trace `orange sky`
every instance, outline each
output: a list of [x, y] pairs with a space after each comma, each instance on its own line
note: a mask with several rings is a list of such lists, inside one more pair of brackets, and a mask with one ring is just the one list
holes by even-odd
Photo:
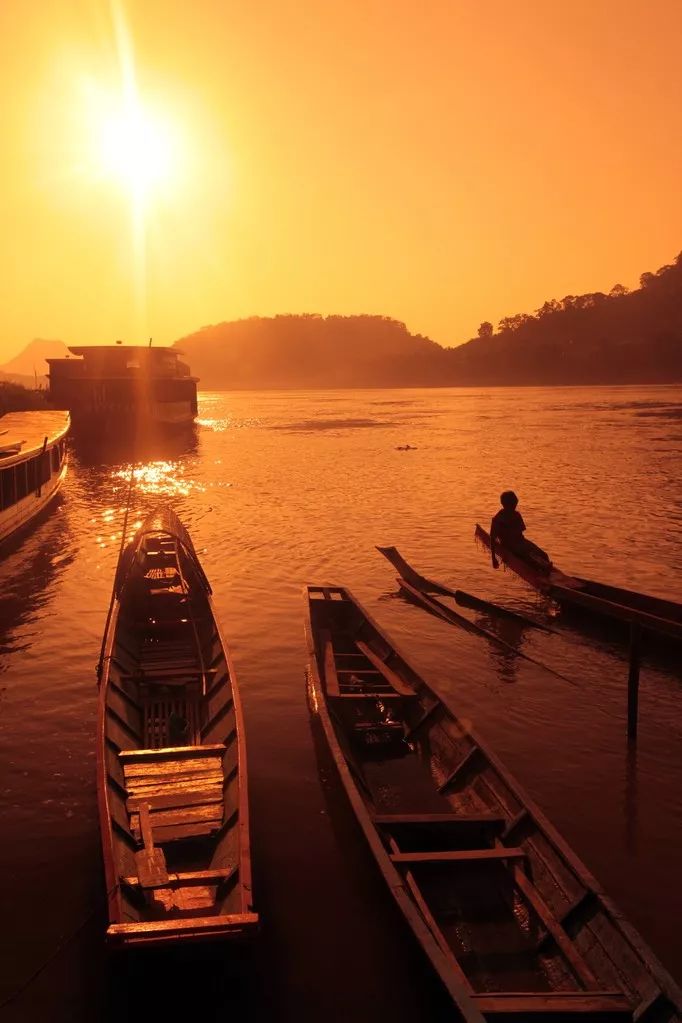
[[[546, 298], [636, 284], [639, 274], [671, 261], [682, 247], [682, 5], [681, 1], [523, 0], [218, 0], [25, 0], [0, 4], [0, 90], [4, 101], [0, 142], [0, 363], [36, 336], [86, 343], [141, 340], [151, 333], [159, 344], [219, 320], [281, 312], [375, 312], [393, 316], [443, 344], [456, 344], [475, 333], [480, 321], [537, 308]], [[100, 126], [121, 96], [126, 33], [132, 45], [138, 96], [171, 130], [174, 148], [167, 179], [149, 188], [134, 231], [130, 189], [100, 157]]]

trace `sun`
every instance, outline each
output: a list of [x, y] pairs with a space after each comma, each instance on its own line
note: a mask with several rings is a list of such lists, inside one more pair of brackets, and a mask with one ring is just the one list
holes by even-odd
[[160, 116], [144, 108], [139, 102], [126, 104], [122, 109], [103, 118], [100, 123], [99, 153], [103, 171], [113, 177], [136, 197], [142, 198], [171, 181], [177, 171], [178, 157], [176, 142], [170, 124]]

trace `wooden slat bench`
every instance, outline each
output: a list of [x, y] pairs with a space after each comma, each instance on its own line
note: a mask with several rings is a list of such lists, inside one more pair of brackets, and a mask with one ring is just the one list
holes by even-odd
[[129, 815], [131, 831], [137, 840], [141, 840], [140, 810], [143, 805], [149, 806], [149, 820], [155, 844], [161, 845], [179, 839], [209, 835], [221, 827], [224, 815], [223, 774], [223, 755], [226, 749], [222, 743], [206, 746], [167, 747], [156, 749], [122, 751], [119, 756], [123, 769], [128, 797], [126, 807]]
[[589, 1019], [590, 1023], [599, 1021], [625, 1023], [633, 1018], [632, 1007], [622, 992], [600, 991], [572, 991], [551, 992], [519, 992], [475, 994], [471, 996], [478, 1009], [488, 1018], [513, 1023], [529, 1020], [536, 1021], [558, 1019]]
[[505, 848], [491, 848], [449, 851], [433, 851], [403, 852], [392, 854], [390, 858], [394, 864], [448, 863], [464, 863], [507, 860], [525, 860], [526, 852], [520, 848], [503, 847]]

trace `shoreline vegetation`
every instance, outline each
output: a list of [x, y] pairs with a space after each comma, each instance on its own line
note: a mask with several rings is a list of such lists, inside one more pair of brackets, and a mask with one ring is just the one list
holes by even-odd
[[204, 327], [176, 342], [204, 389], [321, 389], [350, 387], [539, 386], [682, 383], [682, 252], [673, 263], [641, 276], [639, 289], [631, 291], [617, 283], [608, 294], [600, 292], [547, 301], [534, 313], [504, 317], [495, 328], [491, 322], [482, 322], [477, 336], [456, 347], [445, 348], [425, 336], [411, 334], [403, 322], [379, 315], [325, 316], [317, 314], [296, 314], [249, 318]]
[[7, 413], [21, 411], [28, 411], [51, 408], [46, 391], [31, 389], [17, 383], [0, 380], [0, 417]]
[[[642, 276], [635, 291], [616, 284], [608, 294], [600, 292], [549, 300], [533, 313], [504, 317], [496, 327], [488, 320], [481, 323], [476, 337], [454, 347], [444, 347], [421, 334], [412, 334], [403, 322], [381, 315], [284, 314], [271, 317], [258, 316], [206, 326], [175, 342], [204, 390], [301, 390], [351, 388], [560, 386], [682, 383], [682, 252], [674, 262]], [[49, 407], [49, 393], [28, 387], [31, 378], [6, 372], [11, 368], [39, 367], [41, 360], [61, 353], [62, 342], [33, 340], [15, 361], [0, 368], [0, 412]]]

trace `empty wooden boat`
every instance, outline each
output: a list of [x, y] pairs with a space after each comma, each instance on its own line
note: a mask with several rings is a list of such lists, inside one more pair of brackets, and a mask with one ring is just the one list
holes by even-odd
[[500, 762], [404, 659], [345, 588], [307, 587], [307, 636], [309, 651], [309, 694], [313, 713], [318, 715], [348, 798], [389, 888], [456, 1005], [456, 1019], [475, 1021], [640, 1021], [648, 1023], [679, 1023], [682, 1019], [682, 992], [583, 865]]
[[247, 781], [242, 714], [233, 666], [216, 619], [210, 588], [186, 530], [171, 510], [162, 509], [149, 516], [122, 555], [117, 570], [114, 602], [104, 641], [98, 717], [98, 796], [109, 911], [108, 939], [117, 945], [136, 946], [204, 939], [237, 939], [247, 937], [258, 926], [252, 903]]
[[516, 622], [520, 625], [545, 631], [550, 631], [545, 625], [518, 612], [492, 602], [484, 600], [462, 590], [453, 588], [423, 576], [411, 566], [394, 546], [386, 547], [375, 547], [399, 572], [398, 582], [400, 587], [410, 598], [423, 605], [425, 609], [463, 627], [492, 639], [498, 639], [486, 630], [465, 618], [449, 606], [443, 604], [437, 597], [452, 597], [458, 605]]
[[[507, 549], [497, 541], [495, 548], [495, 555], [513, 571], [533, 587], [559, 604], [563, 610], [571, 612], [578, 617], [582, 616], [607, 622], [638, 626], [651, 634], [652, 639], [668, 642], [682, 642], [682, 604], [645, 594], [579, 577], [569, 576], [554, 566], [548, 574], [542, 574], [517, 554]], [[475, 538], [490, 551], [491, 542], [489, 533], [477, 524], [475, 531]]]

